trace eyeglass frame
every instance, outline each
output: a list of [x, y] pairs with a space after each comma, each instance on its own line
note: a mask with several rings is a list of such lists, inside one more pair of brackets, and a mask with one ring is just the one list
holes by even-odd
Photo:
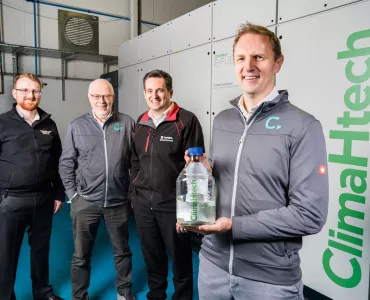
[[16, 88], [13, 90], [20, 91], [20, 93], [24, 95], [28, 95], [30, 92], [36, 96], [37, 96], [41, 95], [42, 91], [40, 90], [31, 90], [27, 88], [21, 88], [23, 89], [17, 88]]
[[88, 93], [88, 95], [89, 95], [95, 100], [100, 100], [101, 98], [108, 99], [113, 99], [115, 95], [116, 94], [108, 94], [104, 95], [96, 94], [92, 94]]

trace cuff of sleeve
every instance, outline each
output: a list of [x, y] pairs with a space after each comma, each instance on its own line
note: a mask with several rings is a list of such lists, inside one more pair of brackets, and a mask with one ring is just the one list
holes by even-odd
[[76, 190], [66, 190], [65, 192], [69, 200], [72, 199], [73, 196], [77, 193]]
[[59, 191], [57, 192], [54, 200], [60, 200], [58, 201], [64, 202], [65, 200], [65, 194], [63, 190], [61, 191]]
[[242, 218], [240, 217], [234, 217], [236, 216], [232, 217], [232, 239], [235, 240], [241, 239], [243, 234], [242, 229]]

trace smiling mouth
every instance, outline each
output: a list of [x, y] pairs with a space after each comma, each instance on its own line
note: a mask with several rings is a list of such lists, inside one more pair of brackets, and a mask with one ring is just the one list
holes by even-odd
[[259, 76], [242, 76], [242, 79], [245, 80], [254, 80], [259, 78]]

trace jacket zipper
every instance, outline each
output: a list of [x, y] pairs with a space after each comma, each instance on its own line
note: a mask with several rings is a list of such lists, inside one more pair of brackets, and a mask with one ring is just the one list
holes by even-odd
[[106, 175], [105, 192], [105, 196], [104, 207], [107, 207], [107, 203], [108, 185], [108, 162], [107, 151], [107, 147], [106, 138], [105, 129], [102, 128], [104, 137], [104, 149], [105, 157], [106, 171]]
[[38, 147], [34, 128], [32, 128], [33, 132], [34, 141], [36, 153], [37, 163], [37, 172], [36, 183], [36, 187], [38, 187], [39, 181], [39, 173], [40, 161], [38, 153]]
[[[249, 125], [248, 125], [244, 116], [240, 110], [234, 107], [241, 115], [242, 118], [244, 122], [245, 128], [241, 137], [238, 143], [239, 143], [238, 149], [235, 166], [234, 179], [233, 186], [231, 211], [231, 219], [235, 214], [236, 193], [237, 189], [238, 175], [240, 163], [240, 159], [244, 144], [245, 139], [247, 132], [250, 127], [254, 122], [259, 114], [262, 110], [263, 106], [258, 113], [254, 116]], [[233, 265], [234, 251], [234, 247], [232, 237], [230, 240], [230, 251], [229, 270], [229, 274], [233, 276]]]
[[[153, 154], [153, 149], [154, 139], [155, 133], [153, 133], [152, 138], [151, 148], [150, 155], [151, 159], [150, 164], [150, 171], [149, 169], [150, 178], [153, 178], [152, 173], [152, 168], [153, 156], [152, 152]], [[152, 203], [153, 193], [153, 189], [151, 186], [150, 206], [150, 207], [152, 211]], [[148, 143], [150, 135], [150, 134], [148, 134], [148, 138], [147, 143]], [[151, 133], [152, 129], [150, 129], [149, 132]]]
[[[38, 153], [39, 148], [38, 146], [36, 137], [35, 132], [35, 126], [42, 122], [43, 121], [48, 118], [48, 116], [43, 119], [42, 120], [40, 116], [40, 120], [35, 122], [31, 127], [33, 131], [33, 135], [35, 147], [36, 152], [37, 164], [37, 169], [36, 186], [34, 187], [38, 187], [39, 183], [39, 177], [40, 159]], [[26, 122], [23, 118], [23, 122], [27, 123], [28, 124], [28, 122]]]
[[106, 134], [105, 130], [108, 119], [109, 121], [112, 117], [112, 114], [109, 118], [104, 121], [103, 127], [101, 127], [97, 120], [95, 120], [94, 116], [91, 116], [92, 119], [95, 124], [101, 129], [103, 133], [104, 145], [104, 151], [106, 170], [105, 189], [105, 193], [104, 206], [102, 207], [107, 207], [107, 203], [108, 185], [108, 162], [107, 147]]

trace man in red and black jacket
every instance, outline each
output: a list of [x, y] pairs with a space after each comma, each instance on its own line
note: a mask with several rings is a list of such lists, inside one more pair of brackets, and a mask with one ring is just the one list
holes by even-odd
[[136, 218], [137, 228], [148, 273], [149, 291], [146, 298], [159, 300], [166, 299], [167, 279], [168, 270], [166, 248], [172, 259], [175, 291], [172, 299], [192, 299], [193, 295], [192, 252], [189, 237], [176, 231], [176, 179], [185, 165], [184, 151], [191, 147], [204, 147], [203, 135], [201, 125], [194, 114], [178, 106], [175, 102], [171, 102], [173, 93], [171, 76], [162, 70], [153, 70], [145, 75], [143, 80], [144, 86], [144, 94], [149, 110], [139, 117], [134, 133], [131, 174], [132, 204]]

